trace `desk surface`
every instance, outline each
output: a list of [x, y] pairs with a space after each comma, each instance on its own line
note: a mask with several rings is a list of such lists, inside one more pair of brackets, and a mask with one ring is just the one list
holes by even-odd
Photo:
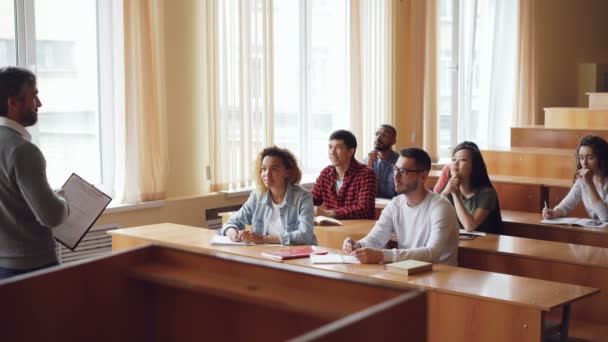
[[571, 244], [567, 243], [516, 237], [502, 235], [488, 234], [484, 237], [478, 237], [472, 240], [459, 240], [460, 249], [464, 248], [473, 250], [477, 250], [495, 254], [501, 254], [518, 255], [524, 258], [536, 259], [591, 267], [608, 268], [608, 248]]
[[[285, 263], [361, 276], [397, 285], [413, 286], [429, 290], [492, 301], [508, 303], [546, 311], [597, 293], [597, 289], [548, 281], [442, 265], [433, 265], [433, 272], [428, 272], [408, 277], [389, 273], [382, 270], [382, 265], [312, 265], [308, 259], [287, 260]], [[217, 251], [268, 260], [261, 256], [261, 251], [270, 251], [290, 247], [284, 246], [212, 246], [208, 243], [216, 231], [168, 223], [109, 231], [113, 239], [128, 238], [193, 250]], [[329, 249], [333, 254], [341, 251]]]
[[579, 232], [584, 232], [593, 234], [608, 235], [608, 228], [587, 227], [566, 225], [548, 224], [540, 223], [542, 216], [540, 213], [533, 213], [517, 211], [501, 210], [502, 220], [506, 223], [519, 224], [538, 227], [539, 229], [546, 228], [568, 231]]

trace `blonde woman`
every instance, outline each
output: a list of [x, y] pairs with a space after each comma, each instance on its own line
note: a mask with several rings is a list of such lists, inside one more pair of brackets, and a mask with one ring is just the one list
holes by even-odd
[[[284, 245], [316, 245], [317, 241], [313, 231], [314, 207], [311, 194], [306, 190], [298, 185], [301, 179], [301, 172], [293, 155], [289, 150], [272, 146], [263, 150], [256, 159], [254, 175], [257, 187], [250, 195], [248, 200], [235, 215], [231, 217], [221, 230], [220, 234], [228, 236], [232, 241], [240, 241], [259, 244], [268, 243], [280, 243]], [[244, 230], [249, 223], [252, 227], [251, 231]]]

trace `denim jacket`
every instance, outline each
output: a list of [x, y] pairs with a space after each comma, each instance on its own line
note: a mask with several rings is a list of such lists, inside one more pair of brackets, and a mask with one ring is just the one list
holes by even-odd
[[[284, 203], [279, 207], [280, 215], [283, 226], [283, 230], [279, 237], [282, 245], [288, 245], [305, 244], [308, 245], [317, 245], [317, 240], [313, 230], [314, 211], [314, 207], [311, 194], [306, 190], [298, 185], [288, 184]], [[272, 215], [272, 198], [268, 190], [263, 193], [253, 190], [247, 201], [236, 214], [232, 216], [222, 228], [220, 234], [225, 236], [227, 228], [235, 228], [238, 230], [244, 230], [246, 224], [251, 224], [253, 233], [263, 236], [267, 235], [268, 225]]]

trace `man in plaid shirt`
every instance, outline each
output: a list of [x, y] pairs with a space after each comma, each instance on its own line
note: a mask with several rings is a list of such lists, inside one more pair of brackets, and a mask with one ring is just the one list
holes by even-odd
[[[375, 197], [377, 182], [376, 176], [373, 170], [365, 165], [358, 162], [354, 157], [357, 145], [356, 137], [350, 132], [345, 130], [339, 130], [332, 133], [329, 139], [328, 153], [331, 164], [322, 170], [312, 190], [313, 201], [315, 206], [315, 216], [321, 215], [341, 219], [374, 219]], [[323, 203], [324, 208], [320, 207]]]

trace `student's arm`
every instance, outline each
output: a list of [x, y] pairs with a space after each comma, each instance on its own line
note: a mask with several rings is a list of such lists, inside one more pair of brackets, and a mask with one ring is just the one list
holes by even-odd
[[439, 202], [430, 212], [430, 237], [425, 245], [417, 248], [384, 250], [384, 262], [395, 262], [403, 260], [411, 259], [435, 263], [439, 263], [441, 255], [447, 250], [453, 250], [458, 248], [458, 235], [457, 220], [455, 211], [451, 204], [447, 200]]
[[439, 178], [436, 183], [433, 189], [433, 192], [437, 193], [441, 193], [442, 191], [445, 187], [450, 177], [450, 173], [449, 164], [446, 164], [442, 170], [442, 171]]
[[220, 230], [220, 235], [227, 235], [227, 231], [230, 229], [236, 230], [237, 232], [245, 229], [245, 225], [251, 224], [254, 210], [257, 200], [257, 194], [255, 190], [251, 192], [249, 197], [245, 204], [241, 207], [237, 213], [228, 219], [228, 220]]
[[313, 230], [314, 216], [313, 210], [314, 206], [311, 194], [306, 191], [305, 190], [297, 204], [298, 216], [298, 229], [290, 232], [284, 229], [280, 236], [280, 243], [286, 245], [316, 245], [317, 241]]
[[51, 189], [46, 176], [46, 162], [40, 150], [34, 145], [29, 143], [20, 145], [13, 150], [11, 158], [14, 162], [14, 178], [22, 194], [24, 199], [34, 214], [37, 220], [41, 225], [51, 228], [55, 227], [62, 223], [67, 217], [69, 213], [69, 209], [67, 201], [58, 195]]
[[457, 194], [452, 194], [452, 197], [457, 216], [466, 231], [473, 231], [482, 224], [496, 206], [497, 200], [497, 195], [493, 189], [481, 189], [478, 195], [478, 207], [471, 213], [467, 210], [461, 197]]
[[557, 206], [553, 208], [552, 213], [552, 218], [554, 218], [566, 216], [578, 205], [582, 198], [581, 180], [577, 180], [566, 196]]
[[398, 210], [392, 200], [382, 211], [378, 220], [370, 232], [362, 239], [358, 241], [361, 247], [378, 248], [383, 248], [392, 237], [394, 233], [393, 221], [395, 210]]
[[316, 180], [311, 192], [313, 203], [316, 207], [324, 203], [324, 198], [323, 196], [326, 185], [329, 181], [326, 174], [326, 169], [323, 169]]
[[[377, 185], [377, 181], [376, 176], [373, 170], [368, 168], [365, 168], [360, 171], [361, 175], [352, 181], [359, 182], [358, 191], [355, 196], [356, 196], [355, 204], [338, 208], [332, 208], [336, 215], [335, 218], [340, 219], [374, 219], [375, 201], [375, 196]], [[349, 186], [357, 186], [356, 184], [352, 184]]]
[[591, 210], [602, 221], [608, 221], [608, 209], [606, 204], [601, 197], [597, 191], [596, 187], [593, 181], [593, 173], [588, 169], [582, 169], [578, 171], [582, 180], [588, 196], [591, 204]]

